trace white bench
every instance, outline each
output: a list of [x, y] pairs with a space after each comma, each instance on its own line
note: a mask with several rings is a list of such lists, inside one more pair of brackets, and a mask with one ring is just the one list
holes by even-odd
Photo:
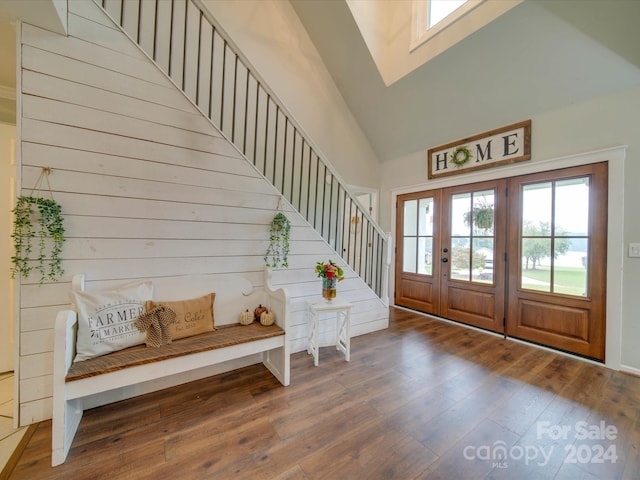
[[[154, 279], [154, 298], [161, 300], [175, 300], [193, 298], [215, 291], [214, 311], [216, 331], [177, 340], [168, 345], [157, 348], [137, 346], [73, 364], [76, 341], [77, 315], [75, 311], [65, 309], [57, 314], [54, 337], [52, 466], [64, 463], [85, 409], [91, 408], [177, 385], [244, 366], [262, 362], [284, 386], [290, 383], [290, 350], [286, 323], [289, 305], [286, 292], [282, 289], [274, 290], [270, 282], [270, 271], [265, 270], [265, 290], [255, 290], [247, 279], [240, 277], [217, 279], [211, 276], [170, 277]], [[247, 309], [252, 312], [259, 303], [266, 306], [274, 313], [276, 324], [268, 327], [255, 323], [248, 326], [238, 324], [239, 313]], [[84, 276], [76, 275], [73, 280], [73, 289], [84, 290]]]

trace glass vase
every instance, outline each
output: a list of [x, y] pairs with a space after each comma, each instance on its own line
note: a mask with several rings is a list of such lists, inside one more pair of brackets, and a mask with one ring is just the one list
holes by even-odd
[[331, 302], [336, 296], [336, 290], [337, 278], [322, 278], [322, 296], [326, 302]]

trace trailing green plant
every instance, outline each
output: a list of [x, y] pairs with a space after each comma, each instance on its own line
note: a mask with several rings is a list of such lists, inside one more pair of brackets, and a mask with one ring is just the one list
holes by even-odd
[[288, 260], [290, 233], [291, 224], [287, 217], [279, 211], [274, 217], [270, 225], [269, 244], [264, 260], [267, 267], [276, 268], [288, 268]]
[[466, 225], [469, 226], [473, 225], [475, 229], [488, 230], [493, 227], [494, 213], [493, 205], [489, 204], [483, 196], [482, 198], [475, 203], [472, 210], [465, 213], [463, 218]]
[[[14, 216], [12, 237], [14, 244], [15, 254], [12, 258], [12, 265], [11, 274], [13, 279], [19, 274], [27, 279], [34, 270], [40, 271], [40, 284], [47, 280], [57, 281], [64, 272], [62, 268], [62, 260], [60, 256], [65, 239], [64, 235], [65, 231], [63, 223], [62, 210], [60, 205], [52, 199], [28, 196], [19, 196], [13, 211]], [[37, 243], [37, 257], [31, 258], [35, 243]]]

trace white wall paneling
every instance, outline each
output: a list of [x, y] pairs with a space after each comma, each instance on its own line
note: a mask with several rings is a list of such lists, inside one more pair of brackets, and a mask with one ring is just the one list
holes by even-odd
[[[51, 361], [53, 325], [56, 310], [68, 307], [71, 275], [84, 271], [92, 289], [113, 287], [134, 279], [201, 274], [223, 276], [241, 273], [251, 279], [257, 287], [262, 285], [263, 256], [267, 247], [269, 226], [281, 197], [274, 187], [247, 161], [148, 58], [90, 1], [69, 2], [69, 37], [65, 37], [28, 25], [22, 25], [22, 85], [19, 94], [23, 107], [20, 122], [22, 192], [30, 192], [43, 166], [51, 166], [50, 182], [54, 197], [63, 206], [67, 240], [63, 252], [65, 274], [59, 282], [38, 284], [38, 278], [20, 279], [20, 423], [25, 424], [51, 417]], [[274, 272], [274, 284], [288, 288], [293, 294], [291, 326], [294, 352], [306, 349], [306, 301], [319, 299], [321, 286], [313, 271], [316, 261], [339, 257], [293, 208], [284, 201], [282, 207], [292, 223], [290, 269]], [[369, 288], [348, 268], [345, 281], [339, 285], [339, 295], [354, 304], [352, 320], [354, 334], [362, 334], [388, 326], [388, 310]], [[162, 19], [166, 15], [164, 2], [159, 2]], [[188, 73], [187, 88], [196, 80]], [[150, 28], [143, 26], [143, 43]], [[158, 48], [168, 48], [160, 39]]]

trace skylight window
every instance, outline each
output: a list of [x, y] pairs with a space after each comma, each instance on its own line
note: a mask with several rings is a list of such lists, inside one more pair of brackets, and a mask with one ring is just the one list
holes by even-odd
[[413, 50], [460, 19], [484, 1], [485, 0], [413, 0], [412, 16], [413, 16], [410, 50]]
[[468, 0], [427, 0], [427, 29], [429, 29], [440, 22], [456, 10], [465, 4]]

